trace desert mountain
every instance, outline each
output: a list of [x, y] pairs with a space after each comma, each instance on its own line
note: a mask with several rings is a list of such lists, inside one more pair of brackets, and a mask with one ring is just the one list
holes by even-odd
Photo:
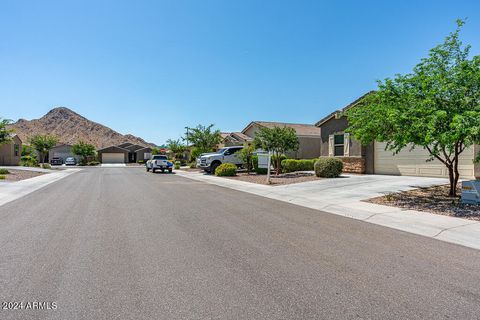
[[127, 142], [144, 146], [154, 147], [155, 145], [131, 134], [123, 135], [105, 126], [90, 120], [65, 107], [58, 107], [51, 110], [41, 118], [29, 121], [24, 119], [19, 119], [17, 122], [10, 125], [24, 142], [27, 142], [30, 137], [37, 134], [48, 134], [57, 136], [59, 139], [59, 143], [69, 144], [73, 144], [81, 140], [93, 144], [98, 148], [102, 148]]

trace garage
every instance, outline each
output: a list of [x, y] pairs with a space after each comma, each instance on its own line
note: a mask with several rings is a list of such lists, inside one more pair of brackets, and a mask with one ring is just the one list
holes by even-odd
[[124, 163], [124, 154], [122, 153], [102, 153], [102, 163]]
[[97, 152], [99, 161], [103, 163], [113, 164], [126, 163], [128, 158], [128, 150], [117, 146], [112, 146], [97, 150]]
[[[385, 150], [386, 143], [375, 142], [374, 147], [374, 174], [400, 175], [415, 176], [440, 177], [448, 177], [448, 171], [445, 165], [438, 160], [426, 162], [429, 158], [429, 152], [419, 147], [410, 151], [409, 147], [404, 148], [402, 151], [395, 155], [390, 151]], [[473, 162], [474, 156], [474, 152], [473, 148], [469, 148], [460, 155], [459, 170], [461, 178], [474, 178], [474, 166]]]

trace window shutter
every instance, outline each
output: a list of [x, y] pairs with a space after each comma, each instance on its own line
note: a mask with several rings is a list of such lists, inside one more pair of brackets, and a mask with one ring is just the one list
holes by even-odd
[[350, 142], [349, 133], [345, 133], [344, 136], [344, 155], [345, 157], [349, 157], [349, 152]]
[[334, 155], [334, 135], [329, 135], [328, 151], [328, 155], [329, 157], [333, 157]]

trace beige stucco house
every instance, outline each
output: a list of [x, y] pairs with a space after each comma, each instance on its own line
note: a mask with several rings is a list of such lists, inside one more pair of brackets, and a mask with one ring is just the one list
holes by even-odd
[[20, 164], [21, 153], [22, 149], [22, 142], [18, 135], [13, 135], [10, 142], [0, 145], [0, 165], [11, 166], [16, 166]]
[[[360, 107], [359, 104], [365, 96], [364, 95], [340, 110], [335, 111], [316, 123], [321, 133], [321, 156], [338, 157], [342, 159], [347, 171], [352, 172], [376, 174], [417, 176], [438, 177], [448, 177], [447, 167], [438, 160], [428, 161], [429, 157], [429, 152], [420, 147], [412, 149], [407, 147], [394, 156], [392, 151], [385, 150], [386, 144], [382, 142], [375, 142], [367, 146], [362, 146], [361, 143], [349, 135], [346, 131], [348, 127], [348, 119], [344, 116], [344, 112], [350, 108], [356, 107]], [[460, 156], [459, 171], [462, 178], [469, 178], [480, 177], [480, 165], [473, 162], [475, 156], [480, 150], [480, 146], [476, 145], [465, 150]]]

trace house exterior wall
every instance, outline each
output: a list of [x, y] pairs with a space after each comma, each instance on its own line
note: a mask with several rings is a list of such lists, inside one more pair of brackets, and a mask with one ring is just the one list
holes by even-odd
[[[329, 157], [329, 136], [335, 134], [339, 134], [344, 133], [348, 126], [348, 122], [346, 117], [342, 117], [338, 119], [333, 118], [325, 122], [320, 126], [321, 136], [321, 156]], [[359, 157], [366, 156], [366, 152], [370, 151], [363, 147], [359, 141], [350, 137], [349, 156], [352, 157]]]
[[[474, 174], [476, 179], [480, 179], [480, 162], [474, 164]], [[474, 152], [474, 156], [479, 156], [480, 158], [480, 145], [474, 145], [473, 148]]]
[[[150, 148], [146, 149], [143, 149], [136, 152], [136, 161], [138, 162], [140, 160], [148, 160], [149, 158], [150, 155], [151, 157], [152, 149]], [[149, 156], [148, 157], [148, 159], [145, 158], [145, 155]]]
[[0, 146], [0, 165], [8, 165], [15, 166], [20, 164], [21, 153], [22, 149], [22, 142], [18, 136], [14, 136], [11, 142], [4, 144]]

